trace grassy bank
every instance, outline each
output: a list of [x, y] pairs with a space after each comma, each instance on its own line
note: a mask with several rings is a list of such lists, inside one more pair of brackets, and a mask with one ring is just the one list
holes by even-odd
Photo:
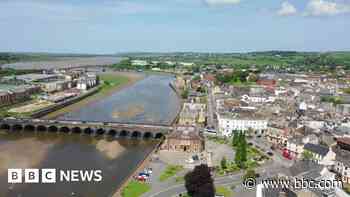
[[[232, 197], [233, 195], [233, 193], [231, 189], [227, 187], [223, 186], [217, 186], [216, 188], [215, 186], [216, 195], [218, 195], [226, 197]], [[189, 194], [185, 193], [181, 195], [183, 196], [181, 197], [192, 197]]]
[[138, 181], [130, 181], [128, 185], [122, 190], [122, 197], [138, 197], [150, 190], [151, 188], [149, 184], [140, 182]]
[[107, 93], [110, 91], [114, 90], [114, 88], [121, 86], [121, 85], [126, 84], [130, 81], [128, 77], [123, 75], [117, 76], [115, 74], [111, 73], [106, 73], [108, 74], [104, 74], [100, 75], [100, 80], [104, 82], [103, 83], [100, 90], [97, 94], [102, 94], [102, 95]]
[[176, 174], [182, 170], [183, 170], [183, 166], [174, 165], [171, 165], [167, 166], [167, 167], [164, 172], [163, 171], [159, 178], [160, 181], [164, 181], [170, 178], [171, 177], [175, 176]]
[[68, 112], [74, 111], [80, 109], [81, 107], [86, 105], [90, 103], [98, 101], [98, 100], [110, 95], [117, 91], [134, 83], [143, 78], [143, 75], [132, 73], [113, 72], [109, 73], [104, 73], [100, 75], [99, 76], [101, 81], [103, 81], [103, 82], [100, 89], [97, 93], [69, 106], [62, 109], [56, 111], [45, 116], [44, 118], [52, 119], [57, 117]]

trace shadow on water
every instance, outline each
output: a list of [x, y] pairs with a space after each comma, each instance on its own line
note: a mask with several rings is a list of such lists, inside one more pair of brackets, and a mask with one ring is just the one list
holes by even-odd
[[[0, 150], [2, 153], [0, 156], [0, 197], [16, 197], [21, 196], [38, 197], [45, 196], [50, 193], [50, 197], [73, 196], [84, 196], [94, 197], [107, 196], [120, 186], [121, 182], [132, 173], [132, 169], [136, 167], [140, 161], [142, 161], [147, 154], [153, 150], [156, 144], [156, 140], [146, 140], [116, 139], [100, 137], [84, 136], [78, 134], [48, 133], [14, 133], [0, 132]], [[7, 168], [53, 168], [63, 170], [102, 170], [103, 181], [99, 182], [72, 182], [74, 183], [59, 182], [52, 184], [7, 184]]]

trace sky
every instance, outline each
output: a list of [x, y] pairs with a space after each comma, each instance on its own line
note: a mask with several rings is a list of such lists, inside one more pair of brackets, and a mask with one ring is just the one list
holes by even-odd
[[277, 50], [315, 51], [339, 51], [350, 50], [350, 0], [0, 0], [0, 51], [15, 52], [83, 53], [104, 54], [123, 52], [185, 52], [189, 51], [198, 52], [239, 52]]

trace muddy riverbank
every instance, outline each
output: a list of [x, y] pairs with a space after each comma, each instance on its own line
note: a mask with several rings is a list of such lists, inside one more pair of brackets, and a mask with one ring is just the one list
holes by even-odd
[[62, 115], [71, 111], [75, 111], [78, 110], [84, 106], [88, 105], [92, 105], [95, 102], [105, 97], [107, 97], [111, 95], [116, 92], [128, 87], [145, 78], [145, 75], [141, 73], [131, 72], [110, 72], [106, 73], [102, 73], [101, 75], [112, 75], [116, 77], [117, 78], [119, 77], [126, 78], [126, 81], [118, 85], [116, 85], [107, 89], [103, 89], [99, 91], [99, 92], [84, 99], [78, 102], [51, 113], [48, 114], [41, 118], [48, 119], [54, 119]]

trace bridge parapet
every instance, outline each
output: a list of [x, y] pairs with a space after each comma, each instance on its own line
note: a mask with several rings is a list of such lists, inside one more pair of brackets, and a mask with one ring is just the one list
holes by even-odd
[[165, 125], [159, 125], [127, 123], [108, 122], [80, 121], [54, 120], [28, 119], [14, 119], [10, 118], [8, 119], [0, 119], [0, 129], [12, 131], [32, 131], [53, 132], [74, 133], [78, 133], [96, 135], [107, 135], [129, 137], [135, 137], [160, 138], [164, 136], [168, 133], [173, 129], [171, 126]]

